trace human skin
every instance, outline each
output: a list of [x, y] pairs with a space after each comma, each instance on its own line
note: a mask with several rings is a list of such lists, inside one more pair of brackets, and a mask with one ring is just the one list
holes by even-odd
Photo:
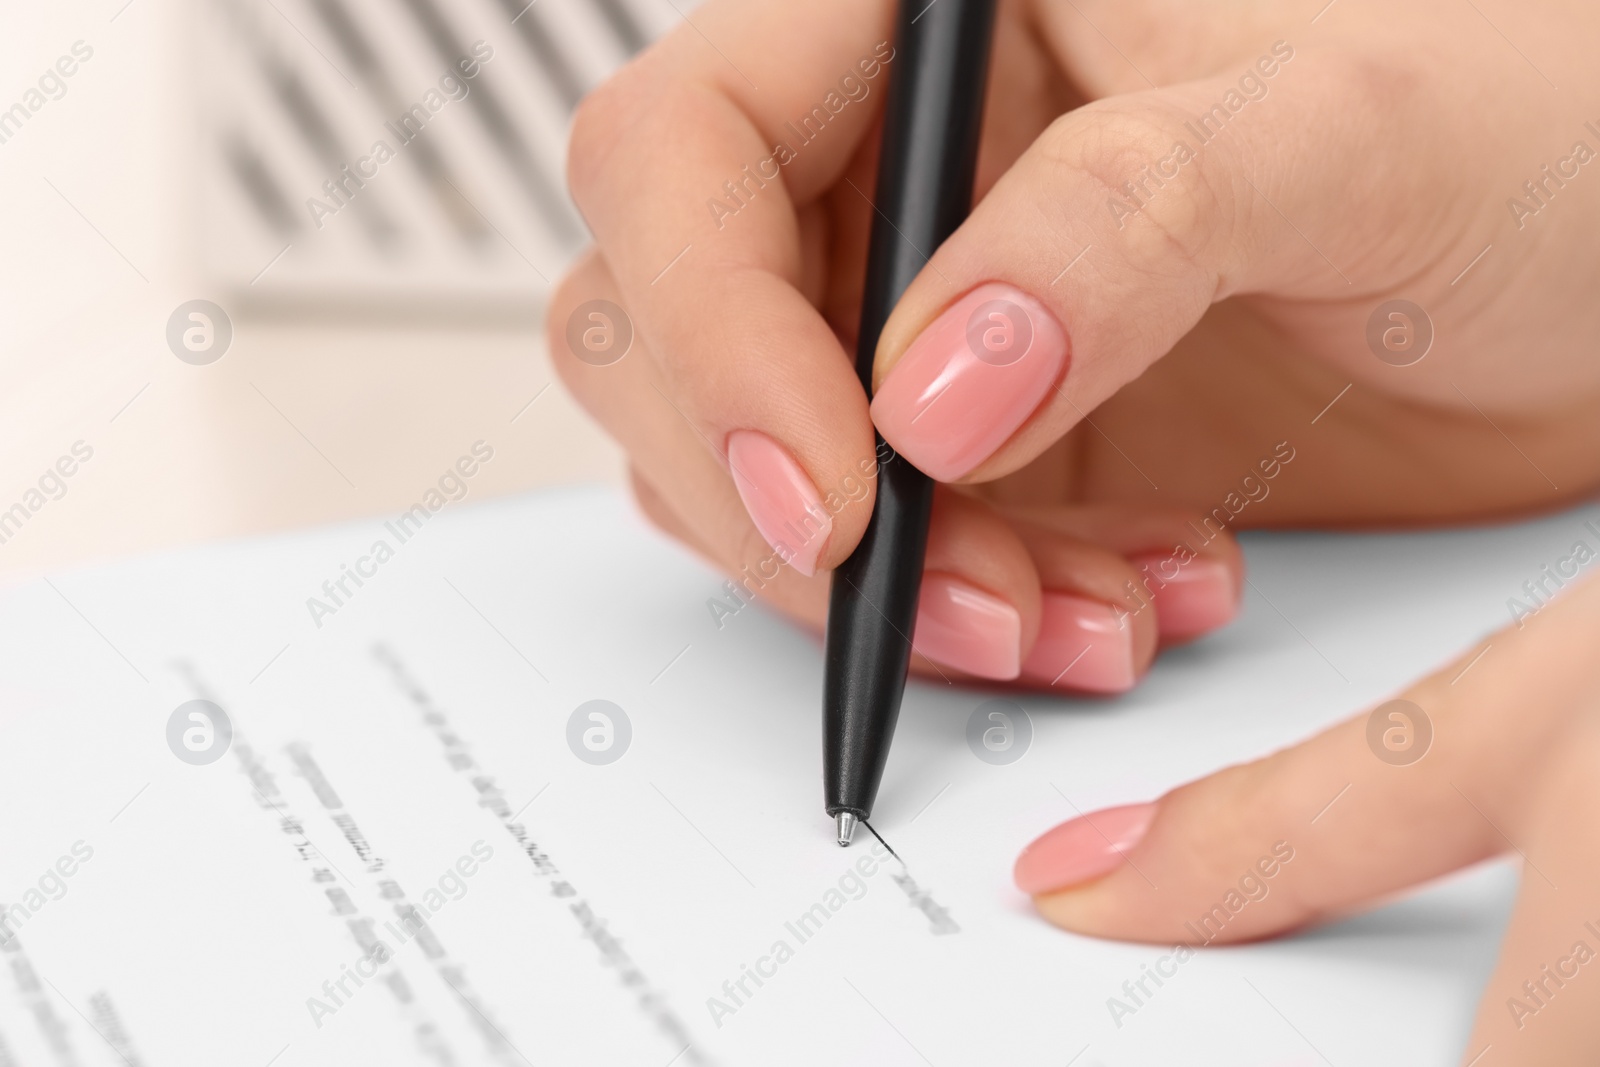
[[[892, 6], [879, 0], [807, 4], [713, 0], [584, 103], [572, 133], [570, 185], [597, 243], [562, 284], [550, 308], [551, 350], [567, 386], [628, 450], [637, 498], [651, 520], [732, 573], [771, 555], [773, 531], [847, 479], [872, 452], [874, 425], [910, 461], [942, 473], [926, 565], [950, 596], [918, 627], [918, 670], [1109, 693], [1133, 684], [1162, 646], [1222, 624], [1236, 607], [1243, 562], [1227, 534], [1197, 546], [1195, 596], [1130, 600], [1147, 571], [1284, 442], [1296, 456], [1229, 526], [1366, 527], [1466, 523], [1571, 505], [1600, 485], [1600, 306], [1592, 221], [1600, 207], [1600, 162], [1572, 162], [1577, 141], [1600, 152], [1600, 71], [1588, 57], [1600, 11], [1574, 3], [1211, 3], [1081, 1], [1000, 5], [974, 211], [908, 288], [879, 339], [872, 409], [852, 369], [880, 106], [893, 59], [869, 79], [859, 64], [891, 37]], [[987, 285], [1008, 286], [1043, 341], [1022, 360], [1039, 372], [951, 385], [949, 394], [986, 418], [964, 422], [907, 388], [968, 358], [942, 312]], [[765, 602], [813, 628], [824, 622], [829, 571], [853, 550], [870, 513], [870, 495], [831, 513], [762, 593]], [[1228, 771], [1190, 787], [1216, 796], [1203, 852], [1174, 830], [1183, 790], [1161, 801], [1141, 848], [1199, 876], [1257, 839]], [[849, 73], [867, 88], [785, 161], [777, 178], [728, 202], [724, 184], [761, 160]], [[1491, 673], [1521, 701], [1571, 707], [1578, 682], [1553, 687], [1530, 666], [1561, 642], [1540, 615]], [[582, 303], [598, 298], [625, 307], [636, 337], [622, 360], [600, 367], [567, 348], [565, 325]], [[1421, 361], [1396, 367], [1369, 348], [1367, 328], [1379, 306], [1398, 297], [1423, 308], [1435, 339]], [[1078, 895], [1040, 894], [1045, 917], [1083, 933], [1175, 937], [1150, 913], [1063, 906]], [[1351, 885], [1333, 911], [1505, 847], [1498, 839]], [[1518, 756], [1484, 740], [1483, 762], [1558, 777], [1588, 735]], [[1515, 1062], [1568, 1062], [1525, 1037], [1579, 997], [1575, 992], [1526, 1023]], [[1561, 909], [1546, 900], [1514, 920], [1503, 962], [1519, 958], [1530, 926]], [[1203, 143], [1189, 126], [1232, 93], [1246, 101]], [[1062, 662], [1075, 646], [1114, 652], [1052, 679], [1027, 665]], [[1487, 697], [1460, 717], [1492, 739], [1505, 711]], [[1195, 152], [1157, 187], [1142, 177], [1182, 140]], [[1296, 759], [1345, 775], [1329, 741], [1312, 739]], [[1351, 842], [1385, 817], [1353, 804]], [[1250, 932], [1261, 937], [1325, 913], [1319, 906]], [[1427, 833], [1433, 815], [1402, 821], [1392, 835]], [[1260, 789], [1287, 802], [1288, 782], [1266, 774]], [[1528, 814], [1528, 832], [1577, 817]], [[1592, 614], [1570, 608], [1572, 625], [1600, 635]], [[1332, 844], [1323, 859], [1332, 871], [1354, 846]]]

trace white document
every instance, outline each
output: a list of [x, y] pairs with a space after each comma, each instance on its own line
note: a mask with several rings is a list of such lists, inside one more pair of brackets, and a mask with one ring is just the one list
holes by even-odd
[[[1508, 528], [1392, 536], [1251, 535], [1245, 611], [1227, 631], [1165, 656], [1139, 690], [1117, 701], [1063, 699], [917, 683], [909, 688], [874, 822], [908, 867], [859, 841], [841, 851], [821, 806], [820, 642], [755, 605], [730, 613], [721, 578], [646, 527], [618, 495], [589, 489], [552, 493], [237, 544], [204, 547], [51, 578], [0, 594], [0, 742], [1, 1064], [292, 1067], [317, 1064], [921, 1065], [1443, 1065], [1457, 1063], [1518, 877], [1508, 863], [1488, 864], [1364, 916], [1277, 942], [1199, 952], [1128, 1013], [1111, 1002], [1171, 949], [1082, 939], [1047, 926], [1009, 881], [1015, 855], [1032, 837], [1080, 810], [1152, 798], [1178, 783], [1290, 743], [1379, 700], [1510, 620], [1505, 601], [1588, 531], [1594, 508]], [[1032, 728], [1030, 749], [1005, 766], [979, 760], [966, 739], [975, 708], [1010, 699]], [[232, 725], [194, 708], [210, 699]]]

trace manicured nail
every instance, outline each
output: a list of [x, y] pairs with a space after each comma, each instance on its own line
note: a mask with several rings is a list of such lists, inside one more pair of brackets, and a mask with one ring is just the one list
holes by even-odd
[[1143, 839], [1159, 806], [1155, 801], [1100, 810], [1058, 825], [1030, 843], [1019, 856], [1014, 867], [1014, 882], [1023, 892], [1034, 895], [1061, 890], [1108, 874], [1123, 862], [1123, 857]]
[[1053, 388], [1068, 359], [1068, 338], [1063, 328], [1039, 301], [1011, 285], [988, 282], [962, 297], [919, 334], [879, 387], [871, 406], [872, 419], [885, 439], [910, 462], [937, 481], [953, 481], [967, 474], [994, 453], [1029, 417]]
[[1149, 591], [1156, 609], [1160, 637], [1169, 640], [1189, 639], [1219, 628], [1233, 619], [1239, 607], [1239, 582], [1234, 572], [1221, 560], [1197, 557], [1182, 563], [1171, 552], [1134, 557], [1129, 560], [1142, 571], [1141, 585]]
[[1042, 595], [1040, 632], [1035, 645], [1022, 666], [1022, 676], [1029, 681], [1064, 689], [1116, 694], [1132, 688], [1136, 680], [1132, 629], [1130, 623], [1108, 604], [1089, 598], [1047, 591]]
[[811, 577], [831, 532], [832, 520], [811, 480], [793, 457], [783, 447], [764, 434], [751, 430], [736, 430], [729, 435], [726, 445], [729, 465], [738, 493], [758, 531], [778, 555], [802, 574]]
[[925, 657], [976, 676], [998, 680], [1016, 679], [1020, 668], [1021, 619], [1019, 611], [1004, 599], [948, 574], [932, 571], [924, 575], [913, 639], [913, 648]]

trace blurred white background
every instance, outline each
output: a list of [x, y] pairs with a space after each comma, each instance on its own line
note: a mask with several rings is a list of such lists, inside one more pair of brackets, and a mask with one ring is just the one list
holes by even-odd
[[[582, 229], [562, 190], [562, 152], [572, 99], [681, 17], [666, 0], [392, 0], [69, 0], [7, 7], [0, 20], [0, 192], [7, 206], [0, 267], [0, 582], [10, 584], [45, 570], [205, 540], [403, 510], [479, 439], [494, 447], [494, 459], [470, 482], [469, 500], [573, 481], [620, 480], [621, 456], [553, 381], [540, 330], [544, 293], [582, 243]], [[222, 357], [200, 365], [177, 358], [167, 328], [176, 308], [197, 298], [214, 302], [231, 321], [232, 337]], [[417, 103], [427, 129], [404, 145], [391, 124]], [[93, 454], [64, 479], [45, 476], [77, 444]], [[361, 163], [380, 139], [396, 152], [392, 161]], [[343, 165], [371, 175], [357, 188]], [[327, 192], [340, 179], [347, 203]]]

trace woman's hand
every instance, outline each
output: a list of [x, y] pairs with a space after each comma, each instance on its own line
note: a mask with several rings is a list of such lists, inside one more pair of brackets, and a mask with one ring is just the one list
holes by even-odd
[[1200, 779], [1153, 802], [1095, 812], [1056, 827], [1027, 847], [1016, 864], [1015, 879], [1047, 918], [1066, 929], [1098, 936], [1187, 945], [1255, 940], [1342, 916], [1408, 887], [1503, 853], [1518, 852], [1523, 868], [1519, 899], [1462, 1062], [1540, 1067], [1600, 1062], [1600, 966], [1600, 693], [1600, 669], [1593, 650], [1600, 635], [1600, 582], [1590, 578], [1516, 628], [1508, 628], [1387, 703], [1273, 756]]
[[1600, 483], [1600, 365], [1590, 350], [1600, 327], [1600, 265], [1587, 223], [1600, 208], [1600, 115], [1583, 112], [1600, 79], [1587, 51], [1600, 26], [1594, 7], [1548, 1], [1503, 12], [1449, 4], [1179, 2], [1001, 4], [975, 210], [904, 295], [879, 344], [871, 409], [853, 371], [852, 351], [870, 219], [878, 109], [893, 66], [889, 2], [705, 2], [680, 28], [589, 99], [574, 126], [570, 182], [598, 244], [560, 288], [549, 317], [555, 363], [580, 400], [626, 447], [643, 510], [785, 612], [820, 627], [829, 570], [851, 552], [870, 515], [873, 431], [942, 482], [915, 645], [945, 672], [1101, 691], [1128, 688], [1163, 640], [1186, 639], [1232, 616], [1242, 573], [1228, 531], [1243, 525], [1445, 521], [1556, 505]]

